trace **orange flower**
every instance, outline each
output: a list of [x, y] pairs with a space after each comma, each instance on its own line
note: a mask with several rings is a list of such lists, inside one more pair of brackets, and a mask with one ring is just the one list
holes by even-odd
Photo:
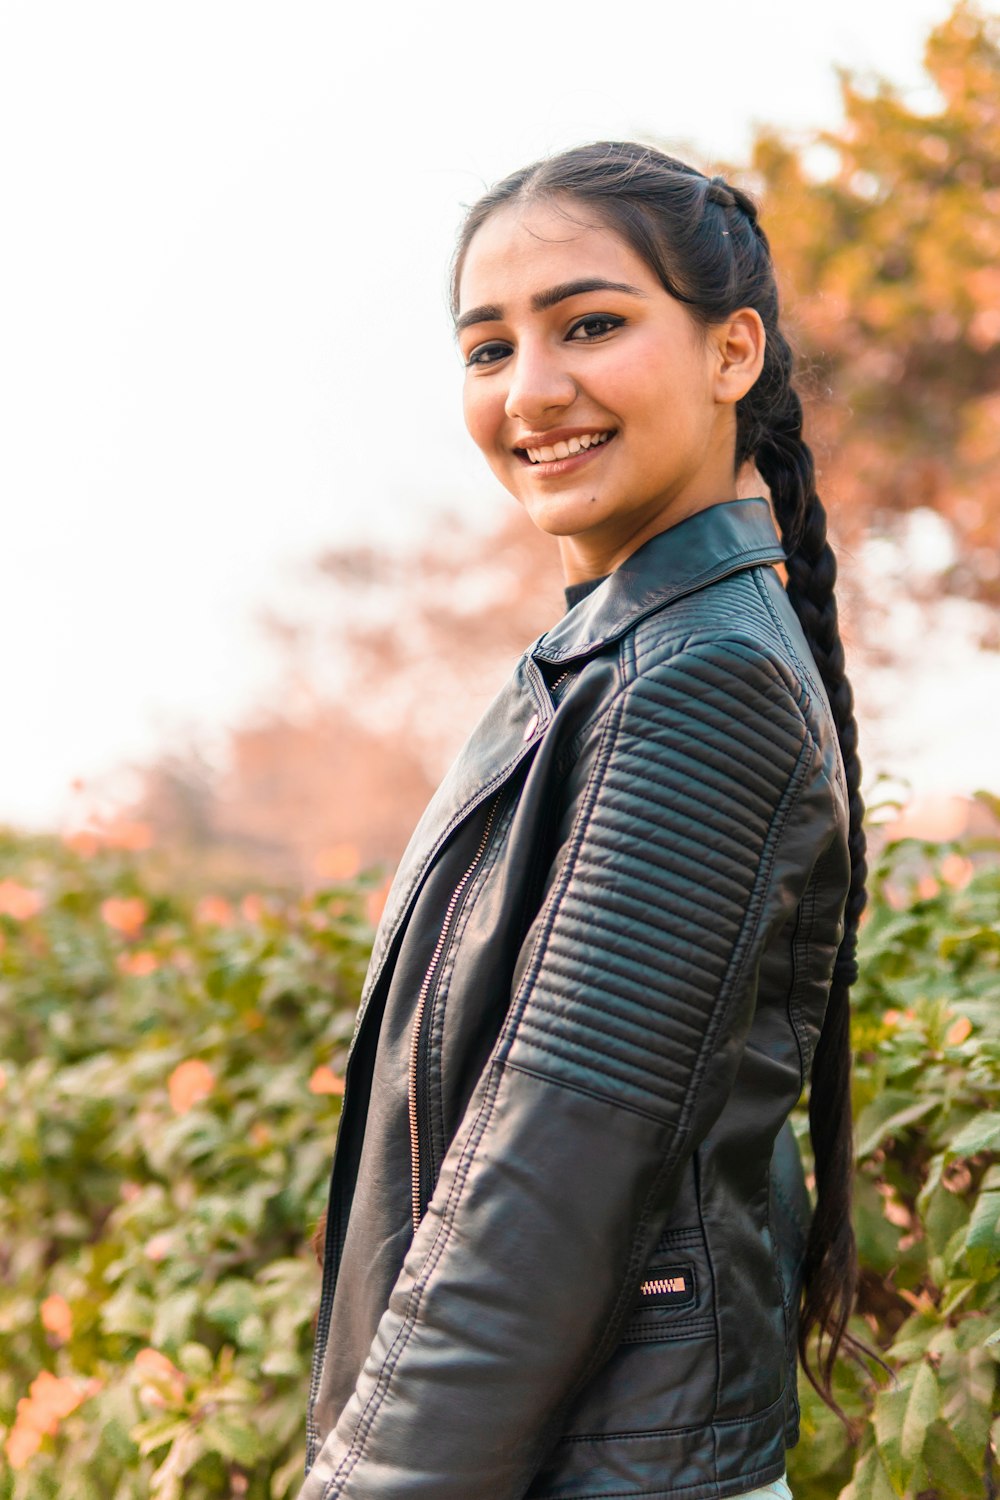
[[151, 847], [153, 840], [152, 828], [144, 822], [123, 820], [112, 824], [105, 830], [104, 838], [109, 847], [135, 852], [141, 851]]
[[148, 905], [142, 898], [120, 898], [110, 897], [101, 904], [101, 914], [106, 924], [128, 938], [135, 938], [148, 918]]
[[924, 875], [918, 880], [916, 889], [919, 897], [924, 900], [932, 899], [939, 894], [940, 888], [939, 882], [932, 875]]
[[214, 1071], [201, 1059], [189, 1059], [178, 1064], [169, 1077], [167, 1086], [171, 1104], [177, 1114], [183, 1114], [189, 1111], [194, 1105], [208, 1097], [213, 1091], [216, 1081]]
[[168, 1357], [161, 1352], [151, 1347], [145, 1347], [135, 1356], [134, 1367], [142, 1373], [149, 1375], [156, 1375], [172, 1379], [178, 1378], [183, 1379], [181, 1373]]
[[157, 1264], [164, 1260], [171, 1246], [171, 1236], [165, 1232], [152, 1236], [146, 1245], [146, 1257]]
[[73, 1320], [71, 1308], [67, 1300], [59, 1294], [52, 1294], [44, 1299], [40, 1306], [40, 1318], [43, 1326], [59, 1343], [65, 1343], [71, 1338], [73, 1329]]
[[315, 1069], [310, 1078], [308, 1087], [310, 1092], [317, 1095], [342, 1095], [344, 1091], [344, 1081], [335, 1074], [329, 1066], [321, 1065]]
[[195, 916], [197, 921], [204, 924], [225, 927], [232, 926], [234, 919], [234, 914], [232, 906], [229, 901], [219, 896], [213, 895], [206, 895], [199, 900], [196, 907]]
[[265, 913], [266, 907], [263, 898], [258, 893], [250, 892], [243, 897], [240, 906], [241, 914], [246, 921], [253, 923], [259, 922]]
[[64, 841], [68, 848], [85, 859], [91, 858], [101, 849], [101, 838], [97, 831], [89, 828], [80, 828], [64, 835]]
[[39, 1449], [44, 1436], [55, 1434], [61, 1421], [101, 1388], [101, 1382], [94, 1378], [82, 1385], [67, 1377], [61, 1378], [43, 1370], [29, 1386], [29, 1395], [18, 1401], [16, 1418], [4, 1446], [12, 1468], [21, 1470]]
[[383, 913], [393, 879], [389, 877], [375, 890], [369, 893], [366, 903], [366, 914], [370, 925], [377, 926]]
[[185, 1376], [167, 1357], [155, 1349], [148, 1347], [139, 1351], [135, 1358], [133, 1367], [142, 1384], [139, 1391], [140, 1398], [145, 1404], [163, 1409], [171, 1401], [175, 1402], [184, 1394]]
[[12, 880], [2, 880], [0, 884], [0, 914], [7, 915], [18, 921], [25, 921], [38, 914], [44, 904], [42, 893]]
[[972, 1022], [968, 1017], [960, 1016], [953, 1023], [945, 1035], [945, 1044], [950, 1047], [958, 1046], [968, 1038], [972, 1031]]
[[968, 858], [955, 853], [950, 853], [941, 860], [941, 875], [946, 884], [953, 888], [960, 889], [968, 885], [974, 874], [974, 867], [972, 861]]
[[159, 969], [159, 961], [156, 955], [150, 950], [137, 950], [130, 953], [120, 953], [117, 960], [117, 968], [124, 974], [136, 977], [145, 977]]
[[341, 843], [320, 851], [315, 857], [314, 866], [316, 873], [321, 880], [339, 882], [348, 880], [357, 874], [360, 866], [360, 853], [356, 846], [348, 843]]

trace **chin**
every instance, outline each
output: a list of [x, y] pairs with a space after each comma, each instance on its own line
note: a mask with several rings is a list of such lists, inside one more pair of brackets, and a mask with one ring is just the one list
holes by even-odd
[[573, 536], [591, 529], [605, 519], [598, 497], [594, 494], [583, 497], [517, 497], [528, 517], [539, 530], [556, 537]]

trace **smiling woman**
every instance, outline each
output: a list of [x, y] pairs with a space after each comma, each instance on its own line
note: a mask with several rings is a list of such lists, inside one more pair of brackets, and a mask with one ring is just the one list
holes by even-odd
[[[836, 573], [783, 337], [768, 243], [745, 194], [641, 145], [611, 142], [580, 148], [514, 173], [470, 210], [455, 258], [453, 293], [468, 428], [495, 474], [562, 553], [568, 613], [525, 652], [431, 801], [400, 864], [379, 926], [352, 1047], [325, 1229], [304, 1500], [604, 1500], [786, 1496], [785, 1450], [798, 1439], [797, 1349], [825, 1398], [855, 1292], [856, 1263], [851, 1225], [848, 1000], [866, 873], [856, 734], [833, 593]], [[813, 1214], [788, 1116], [807, 1081], [818, 1196]]]
[[[761, 373], [765, 341], [760, 314], [747, 307], [709, 329], [698, 324], [632, 248], [610, 227], [580, 221], [569, 201], [513, 202], [490, 217], [468, 246], [458, 287], [462, 306], [474, 305], [456, 321], [466, 365], [465, 414], [468, 429], [495, 473], [541, 529], [558, 536], [567, 582], [606, 575], [653, 534], [732, 491], [735, 453], [735, 406]], [[574, 276], [581, 266], [593, 274]]]

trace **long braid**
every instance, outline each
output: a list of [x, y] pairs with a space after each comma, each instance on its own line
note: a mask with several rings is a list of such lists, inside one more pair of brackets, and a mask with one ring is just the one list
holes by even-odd
[[[816, 1175], [817, 1201], [809, 1232], [804, 1267], [804, 1297], [799, 1327], [799, 1345], [804, 1367], [814, 1386], [829, 1397], [833, 1367], [855, 1301], [858, 1277], [857, 1252], [850, 1211], [853, 1159], [851, 1100], [850, 988], [857, 975], [856, 949], [859, 921], [866, 902], [866, 840], [854, 702], [839, 631], [835, 590], [837, 563], [827, 536], [827, 514], [816, 491], [813, 456], [802, 436], [802, 405], [791, 381], [792, 355], [781, 333], [770, 330], [770, 359], [773, 363], [769, 422], [758, 417], [755, 462], [769, 489], [786, 550], [789, 600], [799, 619], [827, 691], [840, 742], [849, 797], [851, 878], [845, 910], [845, 930], [835, 963], [825, 1020], [812, 1065], [809, 1116]], [[808, 1344], [812, 1331], [820, 1330], [819, 1380], [810, 1365]], [[774, 401], [775, 387], [783, 388], [784, 401]]]

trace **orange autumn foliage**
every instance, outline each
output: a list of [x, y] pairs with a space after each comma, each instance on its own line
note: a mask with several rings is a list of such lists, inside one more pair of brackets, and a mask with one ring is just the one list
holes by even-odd
[[177, 1114], [183, 1114], [210, 1095], [215, 1087], [216, 1079], [213, 1070], [201, 1059], [188, 1059], [177, 1065], [168, 1078], [167, 1087], [171, 1105]]
[[18, 1400], [16, 1418], [4, 1445], [9, 1462], [15, 1470], [22, 1469], [39, 1450], [45, 1435], [55, 1435], [62, 1420], [74, 1411], [101, 1388], [101, 1381], [95, 1378], [82, 1383], [69, 1378], [61, 1378], [43, 1370], [29, 1386], [29, 1395]]
[[138, 935], [147, 919], [149, 910], [147, 904], [142, 898], [136, 897], [126, 898], [110, 897], [101, 903], [101, 916], [107, 925], [125, 937], [132, 938]]
[[73, 1320], [71, 1308], [64, 1296], [53, 1294], [43, 1300], [39, 1309], [42, 1325], [57, 1341], [64, 1343], [71, 1339], [73, 1328]]
[[222, 927], [228, 927], [232, 925], [234, 920], [234, 913], [233, 908], [229, 901], [222, 897], [215, 895], [206, 895], [199, 900], [196, 907], [196, 920], [200, 923]]
[[145, 977], [156, 971], [159, 967], [159, 960], [153, 952], [144, 949], [129, 953], [123, 953], [118, 956], [117, 967], [121, 973], [134, 977]]
[[44, 905], [44, 900], [40, 892], [10, 879], [0, 880], [0, 914], [7, 915], [17, 921], [25, 921], [38, 914]]
[[310, 1078], [308, 1087], [310, 1092], [317, 1095], [342, 1095], [344, 1091], [344, 1081], [335, 1074], [332, 1069], [325, 1065], [320, 1065], [315, 1069]]
[[361, 852], [355, 845], [348, 843], [338, 843], [328, 848], [322, 849], [316, 855], [314, 861], [315, 872], [320, 880], [334, 883], [350, 880], [358, 873], [361, 863]]

